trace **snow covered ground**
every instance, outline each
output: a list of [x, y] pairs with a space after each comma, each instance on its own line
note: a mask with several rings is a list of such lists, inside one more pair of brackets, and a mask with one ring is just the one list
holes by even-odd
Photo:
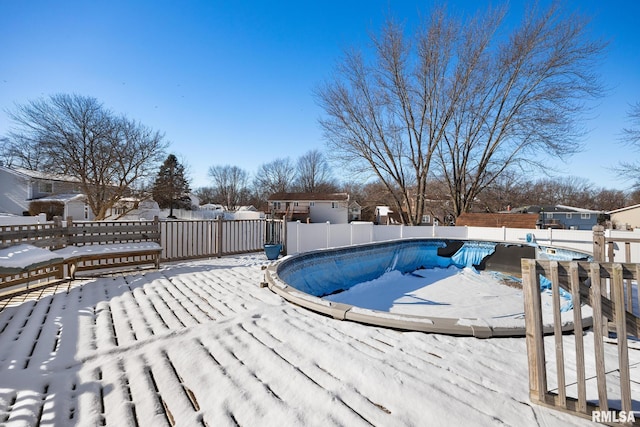
[[[447, 268], [437, 268], [421, 269], [411, 273], [403, 274], [396, 270], [386, 273], [378, 279], [358, 284], [345, 291], [324, 297], [324, 299], [374, 310], [388, 311], [392, 313], [437, 317], [483, 319], [486, 324], [516, 327], [524, 327], [524, 309], [522, 287], [505, 285], [502, 278], [493, 272], [479, 272], [473, 268], [459, 268], [451, 266]], [[543, 316], [552, 324], [552, 308], [551, 291], [542, 293]], [[570, 304], [570, 299], [563, 299], [564, 304]]]
[[[592, 425], [588, 421], [529, 403], [525, 339], [518, 338], [480, 339], [397, 331], [331, 319], [291, 305], [260, 285], [266, 258], [261, 254], [164, 265], [161, 270], [74, 281], [67, 293], [63, 287], [35, 299], [19, 298], [0, 304], [0, 424], [20, 426], [42, 425], [187, 426], [355, 426], [492, 425], [539, 426]], [[640, 364], [640, 351], [630, 351], [633, 365]], [[572, 356], [569, 344], [565, 351], [568, 358]], [[610, 345], [606, 354], [614, 355]]]

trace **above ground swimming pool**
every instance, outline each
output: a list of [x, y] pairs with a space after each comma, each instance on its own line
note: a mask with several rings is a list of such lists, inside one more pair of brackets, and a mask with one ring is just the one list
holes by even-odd
[[[404, 239], [315, 251], [284, 258], [268, 267], [265, 276], [265, 284], [288, 301], [334, 318], [399, 329], [481, 337], [524, 336], [524, 307], [520, 280], [520, 259], [525, 258], [564, 260], [590, 260], [589, 254], [563, 248], [543, 247], [533, 243], [515, 243], [455, 240], [451, 239]], [[567, 330], [572, 329], [572, 300], [566, 292], [563, 296], [562, 322]], [[587, 306], [582, 312], [588, 325], [590, 319], [590, 311]], [[546, 314], [545, 323], [552, 324], [551, 311]], [[548, 280], [541, 278], [541, 288], [550, 286]]]

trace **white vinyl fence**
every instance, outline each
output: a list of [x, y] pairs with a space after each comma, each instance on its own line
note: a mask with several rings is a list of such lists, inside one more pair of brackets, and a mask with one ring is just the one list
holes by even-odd
[[[323, 223], [309, 224], [298, 222], [288, 222], [287, 226], [286, 239], [286, 252], [290, 255], [321, 249], [406, 238], [444, 238], [501, 242], [524, 243], [529, 239], [541, 245], [561, 247], [588, 252], [593, 252], [593, 230], [519, 229], [500, 227], [467, 227], [432, 226], [374, 225], [373, 223], [355, 222], [348, 224], [337, 224]], [[631, 231], [605, 230], [605, 237], [610, 238], [640, 238], [640, 232]], [[640, 244], [631, 245], [630, 262], [640, 262]], [[615, 260], [621, 262], [625, 261], [624, 245], [615, 244]]]
[[47, 223], [46, 214], [42, 213], [36, 216], [0, 216], [0, 226], [5, 225], [23, 225], [42, 224]]

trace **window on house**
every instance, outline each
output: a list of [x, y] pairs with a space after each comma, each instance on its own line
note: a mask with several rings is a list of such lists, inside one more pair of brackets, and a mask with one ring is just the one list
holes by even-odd
[[315, 202], [314, 201], [310, 201], [309, 204], [310, 207], [314, 207], [315, 206]]
[[553, 219], [553, 213], [546, 213], [546, 218], [549, 219]]
[[281, 208], [281, 202], [273, 202], [273, 208], [276, 210], [280, 210]]
[[331, 208], [334, 209], [338, 208], [339, 207], [339, 203], [337, 202], [331, 202]]
[[53, 191], [53, 183], [51, 182], [39, 182], [38, 187], [38, 191], [41, 193], [52, 193]]
[[299, 202], [296, 201], [292, 204], [296, 207], [300, 206], [299, 205]]
[[590, 213], [581, 213], [581, 219], [590, 219]]
[[426, 224], [430, 223], [431, 222], [431, 218], [430, 215], [424, 215], [423, 214], [421, 223]]
[[566, 215], [566, 219], [572, 219], [572, 213], [567, 213]]

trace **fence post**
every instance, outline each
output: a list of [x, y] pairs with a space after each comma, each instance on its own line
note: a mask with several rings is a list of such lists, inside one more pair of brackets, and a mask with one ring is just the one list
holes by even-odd
[[282, 249], [282, 255], [285, 256], [287, 255], [287, 235], [288, 237], [287, 228], [287, 223], [286, 218], [283, 218], [282, 221]]
[[217, 224], [216, 223], [217, 233], [217, 247], [218, 245], [217, 257], [220, 258], [222, 257], [223, 249], [223, 222], [222, 217], [218, 217], [216, 218]]
[[326, 236], [326, 248], [329, 248], [330, 246], [330, 237], [331, 225], [330, 221], [327, 221], [326, 223], [327, 227]]
[[596, 225], [592, 227], [593, 233], [593, 257], [595, 262], [605, 262], [605, 244], [604, 227], [600, 225]]

